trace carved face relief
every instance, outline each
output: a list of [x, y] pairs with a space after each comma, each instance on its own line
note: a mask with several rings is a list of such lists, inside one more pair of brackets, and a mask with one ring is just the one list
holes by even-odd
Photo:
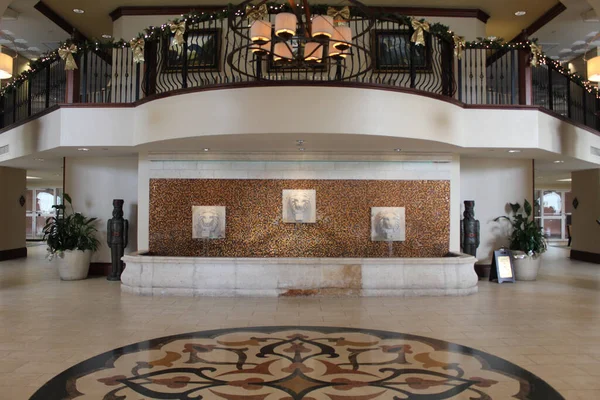
[[226, 208], [221, 206], [192, 206], [193, 220], [193, 225], [192, 238], [197, 239], [218, 239], [225, 238], [225, 230]]
[[286, 223], [316, 223], [316, 194], [315, 190], [283, 190], [283, 221]]
[[372, 207], [371, 212], [372, 221], [371, 222], [371, 237], [372, 241], [405, 241], [405, 207]]

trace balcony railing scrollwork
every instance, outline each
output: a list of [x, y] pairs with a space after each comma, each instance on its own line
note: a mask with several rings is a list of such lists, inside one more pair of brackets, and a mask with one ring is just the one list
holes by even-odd
[[[531, 52], [522, 48], [495, 48], [470, 46], [457, 52], [455, 38], [445, 26], [435, 24], [428, 30], [411, 18], [399, 15], [388, 9], [370, 8], [352, 0], [342, 21], [332, 19], [333, 37], [312, 35], [310, 15], [326, 15], [328, 6], [310, 6], [305, 2], [292, 10], [287, 4], [261, 3], [264, 13], [260, 16], [267, 38], [262, 41], [253, 39], [252, 21], [246, 9], [249, 2], [219, 10], [215, 15], [200, 9], [177, 22], [184, 25], [183, 40], [176, 41], [169, 24], [149, 28], [140, 37], [143, 43], [143, 62], [138, 63], [128, 42], [86, 44], [74, 57], [79, 69], [65, 72], [65, 62], [59, 58], [39, 66], [32, 72], [16, 80], [0, 97], [0, 127], [5, 128], [40, 114], [60, 103], [133, 103], [144, 98], [184, 89], [234, 85], [238, 83], [284, 85], [294, 82], [304, 82], [317, 85], [322, 82], [351, 86], [358, 84], [418, 90], [469, 104], [498, 105], [538, 105], [594, 129], [600, 128], [598, 114], [600, 106], [595, 92], [555, 68], [554, 64], [542, 62], [536, 69], [530, 65]], [[277, 31], [277, 17], [283, 12], [295, 15], [297, 26], [280, 35]], [[416, 43], [414, 37], [422, 33], [422, 43]], [[344, 28], [343, 34], [334, 30]]]

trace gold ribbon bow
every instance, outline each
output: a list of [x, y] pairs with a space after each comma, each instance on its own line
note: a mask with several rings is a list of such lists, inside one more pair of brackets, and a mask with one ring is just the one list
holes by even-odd
[[145, 42], [143, 38], [138, 38], [140, 39], [133, 39], [130, 41], [130, 45], [133, 52], [133, 60], [135, 64], [140, 63], [145, 61], [144, 56], [144, 54]]
[[462, 54], [465, 48], [466, 48], [466, 44], [465, 40], [461, 37], [456, 35], [453, 36], [454, 46], [454, 53], [456, 57], [460, 60], [462, 58]]
[[247, 5], [246, 8], [246, 17], [250, 20], [255, 21], [260, 20], [264, 18], [268, 15], [268, 9], [266, 3], [262, 3], [259, 7], [255, 8], [251, 5]]
[[173, 23], [175, 22], [170, 23], [170, 29], [173, 34], [174, 32], [174, 37], [171, 46], [182, 45], [184, 42], [184, 36], [186, 27], [186, 23], [187, 22], [183, 21], [179, 23]]
[[65, 70], [73, 70], [78, 69], [77, 65], [73, 56], [73, 54], [76, 54], [78, 49], [76, 45], [72, 44], [70, 47], [66, 47], [58, 49], [58, 53], [61, 59], [65, 60]]
[[412, 19], [411, 24], [415, 32], [412, 34], [411, 41], [417, 45], [425, 46], [425, 40], [424, 33], [425, 31], [430, 32], [430, 26], [428, 22], [422, 22], [416, 19]]
[[542, 47], [537, 45], [537, 44], [532, 42], [530, 45], [530, 48], [532, 56], [531, 65], [536, 68], [539, 64], [539, 57], [541, 56], [542, 52]]
[[328, 7], [327, 12], [327, 16], [329, 16], [333, 18], [334, 22], [345, 22], [349, 20], [350, 18], [350, 10], [348, 6], [346, 6], [340, 9], [337, 9], [333, 7]]

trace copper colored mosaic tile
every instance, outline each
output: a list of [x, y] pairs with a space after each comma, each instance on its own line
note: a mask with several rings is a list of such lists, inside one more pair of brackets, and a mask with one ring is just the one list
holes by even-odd
[[[155, 255], [171, 256], [249, 257], [389, 257], [388, 242], [370, 242], [370, 219], [371, 207], [406, 207], [406, 241], [393, 243], [393, 257], [442, 257], [449, 250], [450, 202], [450, 181], [291, 180], [213, 180], [191, 179], [150, 179], [150, 252]], [[316, 189], [317, 224], [283, 224], [282, 219], [282, 193], [283, 189]], [[210, 240], [206, 246], [201, 239], [192, 239], [192, 206], [227, 206], [226, 239]]]

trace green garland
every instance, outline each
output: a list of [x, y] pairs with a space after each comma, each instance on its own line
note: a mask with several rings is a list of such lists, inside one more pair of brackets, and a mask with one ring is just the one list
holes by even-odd
[[[137, 39], [142, 39], [146, 42], [152, 42], [171, 36], [170, 23], [177, 24], [184, 21], [189, 25], [216, 20], [228, 19], [230, 11], [236, 16], [240, 17], [245, 15], [245, 11], [238, 6], [230, 4], [222, 9], [210, 12], [193, 11], [160, 26], [151, 26], [145, 29], [137, 35]], [[26, 81], [40, 70], [47, 67], [60, 58], [58, 49], [45, 54], [38, 59], [29, 63], [29, 69], [12, 79], [5, 87], [0, 90], [0, 96], [10, 93], [22, 82]], [[536, 40], [514, 43], [508, 43], [500, 39], [477, 38], [477, 41], [463, 42], [465, 49], [480, 49], [503, 50], [519, 49], [531, 51], [531, 46]], [[353, 6], [350, 10], [351, 17], [368, 18], [373, 17], [381, 21], [390, 21], [411, 27], [413, 18], [395, 13], [384, 12], [376, 7], [370, 7], [366, 10], [361, 7]], [[112, 40], [94, 40], [82, 42], [76, 42], [69, 40], [61, 44], [59, 48], [64, 48], [76, 44], [78, 52], [101, 51], [130, 47], [130, 43], [121, 39], [116, 41]], [[552, 65], [556, 70], [584, 87], [589, 92], [595, 91], [598, 96], [598, 89], [592, 85], [580, 75], [572, 73], [557, 62], [547, 57], [540, 52], [538, 56], [540, 64]], [[430, 33], [456, 46], [458, 37], [445, 25], [433, 22], [430, 26]], [[288, 3], [280, 4], [273, 2], [267, 2], [267, 8], [269, 13], [273, 14], [293, 11]], [[310, 14], [315, 15], [325, 15], [331, 5], [317, 4], [310, 6]], [[419, 22], [426, 22], [422, 18]]]

